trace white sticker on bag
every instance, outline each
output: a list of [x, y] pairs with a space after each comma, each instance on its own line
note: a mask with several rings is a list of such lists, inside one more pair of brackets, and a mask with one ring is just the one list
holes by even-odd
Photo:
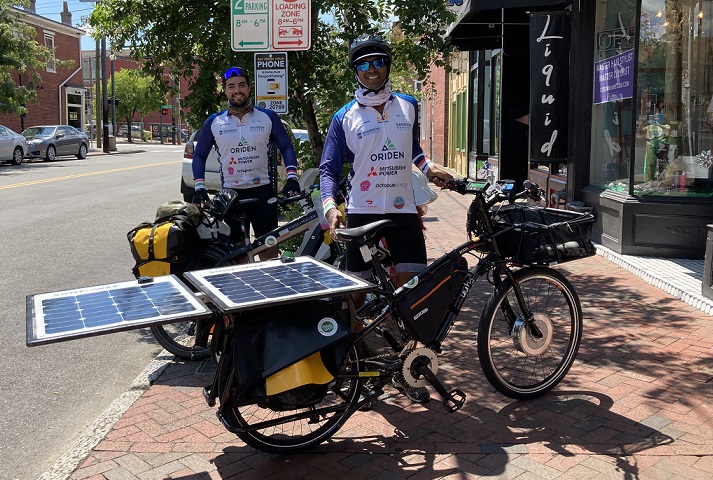
[[338, 331], [338, 325], [335, 319], [329, 317], [325, 317], [318, 322], [318, 332], [322, 335], [328, 337], [333, 335]]

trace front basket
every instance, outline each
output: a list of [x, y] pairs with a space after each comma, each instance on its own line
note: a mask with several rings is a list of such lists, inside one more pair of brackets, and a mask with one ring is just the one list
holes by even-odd
[[548, 264], [561, 263], [591, 256], [597, 253], [591, 241], [591, 231], [595, 219], [593, 214], [549, 208], [533, 207], [523, 205], [509, 209], [496, 217], [497, 225], [499, 230], [514, 226], [515, 228], [494, 237], [503, 256], [510, 259], [515, 263], [526, 264]]

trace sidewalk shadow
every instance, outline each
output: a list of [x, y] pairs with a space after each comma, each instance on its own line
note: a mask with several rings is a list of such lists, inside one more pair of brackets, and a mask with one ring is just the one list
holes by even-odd
[[[427, 416], [429, 420], [416, 426], [400, 428], [399, 422], [393, 422], [393, 436], [379, 434], [344, 437], [338, 431], [336, 437], [309, 451], [285, 456], [261, 453], [248, 446], [229, 446], [213, 460], [220, 478], [229, 478], [241, 471], [240, 478], [268, 478], [281, 468], [289, 467], [292, 472], [290, 478], [310, 478], [310, 472], [324, 472], [333, 463], [361, 475], [369, 468], [369, 477], [406, 478], [416, 474], [421, 478], [434, 478], [458, 474], [489, 477], [505, 474], [514, 455], [528, 453], [528, 444], [540, 444], [534, 453], [545, 454], [544, 447], [553, 456], [571, 457], [588, 454], [616, 458], [615, 467], [623, 479], [639, 479], [639, 468], [632, 455], [658, 446], [672, 444], [673, 438], [657, 430], [610, 411], [613, 401], [606, 395], [583, 391], [570, 391], [529, 402], [512, 401], [499, 410], [482, 409], [475, 415], [459, 415], [457, 422], [464, 430], [475, 431], [486, 423], [490, 426], [493, 416], [500, 418], [500, 428], [494, 431], [487, 429], [487, 434], [474, 444], [463, 438], [461, 445], [445, 442], [442, 432], [454, 423], [435, 401], [427, 411], [407, 412], [388, 404], [380, 404], [375, 411], [391, 424], [390, 417]], [[616, 422], [617, 430], [628, 432], [617, 436], [617, 441], [596, 441], [587, 437], [596, 437], [598, 428]], [[207, 472], [179, 478], [194, 480], [206, 478]], [[370, 418], [358, 419], [358, 423], [377, 422], [372, 413]], [[442, 462], [447, 455], [453, 455], [446, 468]], [[305, 475], [295, 476], [300, 470]]]

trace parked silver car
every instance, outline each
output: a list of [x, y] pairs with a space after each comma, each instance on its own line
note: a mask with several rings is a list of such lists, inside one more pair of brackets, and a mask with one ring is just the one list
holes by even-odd
[[26, 138], [28, 146], [28, 151], [27, 158], [42, 158], [47, 161], [54, 161], [57, 157], [70, 155], [75, 156], [80, 159], [84, 159], [87, 155], [89, 145], [89, 141], [87, 135], [71, 126], [65, 125], [52, 125], [50, 126], [36, 126], [30, 127], [23, 131], [22, 135]]
[[27, 142], [23, 136], [4, 126], [0, 125], [0, 161], [8, 161], [15, 165], [20, 165], [28, 150]]

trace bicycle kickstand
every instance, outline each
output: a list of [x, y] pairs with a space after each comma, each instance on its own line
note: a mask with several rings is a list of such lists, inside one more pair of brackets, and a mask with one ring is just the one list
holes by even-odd
[[450, 413], [456, 412], [464, 405], [466, 398], [466, 394], [461, 390], [456, 388], [449, 392], [426, 364], [417, 366], [417, 371], [426, 378], [429, 382], [436, 390], [440, 394], [443, 399], [442, 406]]

